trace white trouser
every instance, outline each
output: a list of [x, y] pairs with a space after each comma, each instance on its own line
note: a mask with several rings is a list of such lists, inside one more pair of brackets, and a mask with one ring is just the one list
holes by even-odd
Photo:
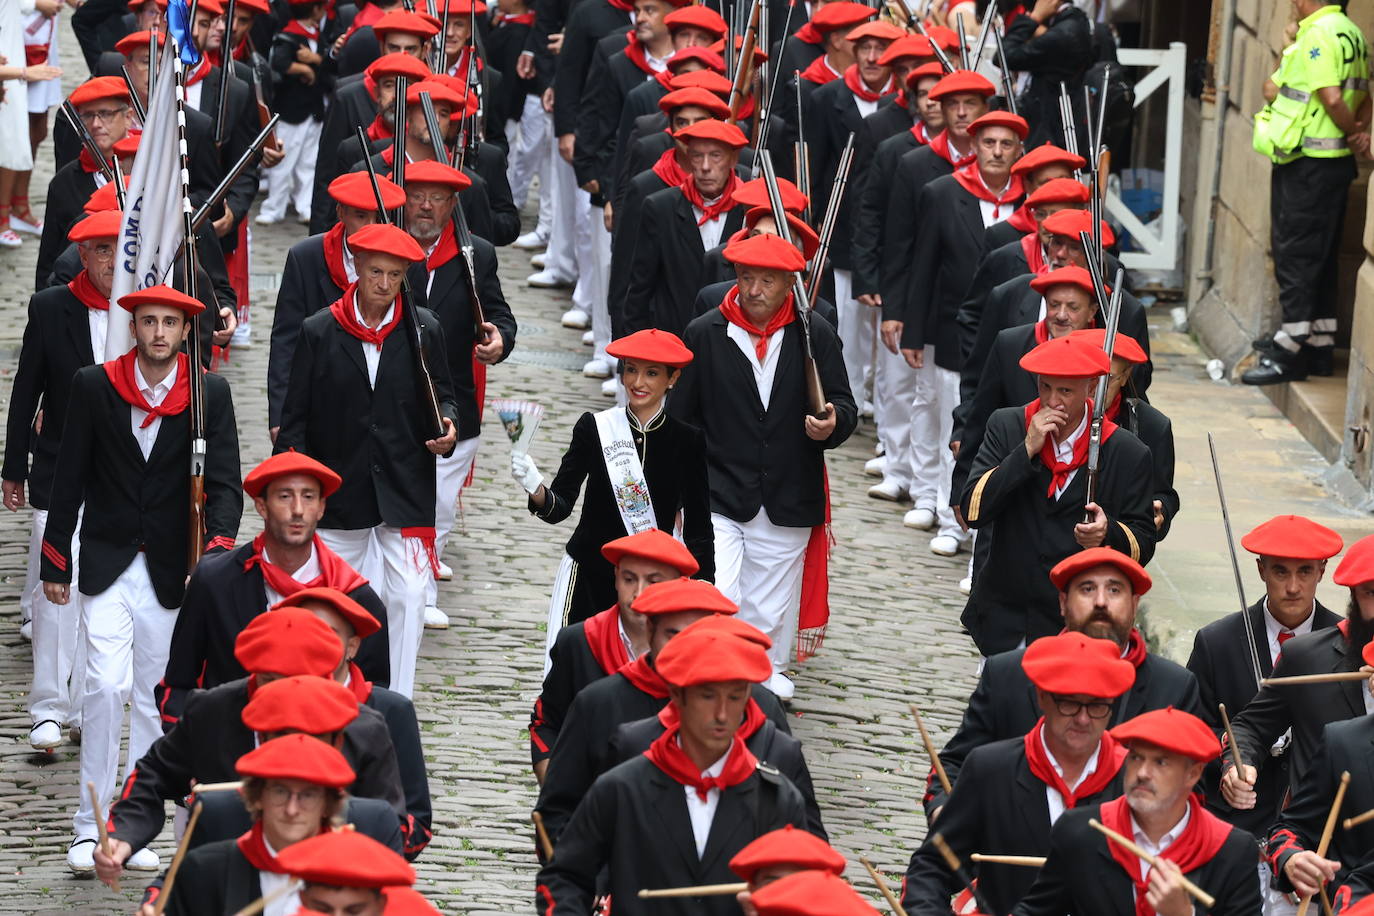
[[[458, 441], [453, 453], [449, 457], [438, 456], [436, 463], [436, 556], [442, 557], [450, 535], [456, 521], [459, 496], [471, 467], [480, 443], [480, 436]], [[426, 578], [426, 606], [437, 606], [437, 582], [432, 575]]]
[[[28, 597], [31, 603], [33, 676], [27, 707], [33, 724], [49, 719], [61, 724], [80, 725], [85, 651], [80, 638], [81, 595], [73, 587], [67, 605], [55, 605], [46, 599], [39, 576], [39, 559], [49, 511], [35, 508], [33, 512], [29, 557], [33, 587]], [[78, 582], [79, 537], [72, 537], [71, 570], [72, 582]], [[80, 531], [82, 515], [79, 511], [76, 530]]]
[[913, 414], [912, 406], [918, 383], [918, 372], [910, 367], [900, 353], [894, 354], [879, 344], [874, 371], [874, 405], [878, 439], [884, 448], [884, 479], [895, 481], [914, 497], [911, 445]]
[[608, 303], [609, 274], [611, 257], [611, 233], [606, 230], [603, 222], [604, 208], [591, 207], [589, 218], [589, 268], [582, 275], [590, 277], [589, 287], [591, 326], [594, 344], [594, 358], [605, 360], [614, 367], [615, 360], [607, 355], [606, 348], [611, 341], [611, 327]]
[[739, 617], [767, 634], [774, 641], [770, 653], [775, 671], [784, 671], [791, 659], [792, 645], [797, 627], [805, 550], [811, 533], [810, 528], [776, 526], [769, 519], [764, 508], [752, 520], [742, 523], [712, 512], [717, 588], [740, 606]]
[[1261, 889], [1262, 916], [1295, 916], [1297, 909], [1297, 905], [1291, 902], [1286, 894], [1273, 888], [1271, 884], [1273, 874], [1269, 866], [1266, 862], [1261, 861], [1258, 866]]
[[852, 296], [852, 273], [848, 270], [835, 269], [833, 273], [839, 326], [838, 330], [843, 346], [844, 360], [851, 393], [859, 408], [869, 399], [866, 393], [866, 381], [872, 369], [873, 349], [880, 310], [859, 304]]
[[949, 502], [954, 459], [948, 445], [953, 423], [953, 411], [959, 402], [959, 373], [935, 366], [933, 347], [924, 348], [924, 365], [917, 373], [916, 393], [913, 400], [910, 450], [915, 504], [919, 507], [934, 508], [938, 522], [937, 534], [955, 537], [962, 543], [970, 536], [958, 523]]
[[274, 167], [263, 170], [267, 186], [267, 195], [259, 213], [274, 220], [280, 220], [285, 216], [288, 203], [293, 203], [298, 214], [305, 218], [310, 216], [314, 183], [314, 176], [322, 122], [309, 117], [299, 124], [277, 123], [276, 132], [285, 158]]
[[508, 168], [508, 179], [517, 208], [524, 208], [534, 176], [539, 177], [539, 198], [538, 231], [546, 237], [552, 224], [552, 190], [550, 180], [550, 156], [554, 154], [552, 140], [552, 115], [543, 110], [542, 101], [540, 95], [526, 94], [520, 120], [508, 122], [511, 153]]
[[416, 664], [423, 631], [423, 617], [426, 581], [434, 575], [420, 539], [402, 537], [401, 529], [380, 525], [373, 528], [345, 530], [319, 528], [318, 532], [324, 543], [347, 563], [367, 578], [387, 609], [389, 651], [391, 674], [390, 689], [410, 698], [413, 694]]
[[87, 652], [83, 696], [79, 804], [73, 823], [76, 837], [95, 837], [98, 831], [86, 783], [93, 783], [103, 801], [115, 790], [124, 707], [130, 705], [130, 724], [125, 776], [163, 733], [153, 693], [165, 670], [178, 609], [163, 608], [157, 598], [147, 569], [146, 556], [140, 552], [110, 587], [98, 595], [81, 595], [81, 627]]
[[577, 280], [571, 295], [573, 305], [591, 317], [596, 309], [595, 301], [598, 288], [606, 288], [595, 269], [597, 259], [593, 231], [593, 220], [601, 221], [604, 210], [590, 206], [590, 193], [578, 190], [579, 203], [578, 218], [574, 240], [575, 273]]
[[545, 257], [545, 269], [558, 277], [571, 281], [578, 277], [579, 258], [579, 235], [585, 235], [586, 214], [590, 207], [589, 196], [578, 188], [573, 167], [558, 154], [556, 137], [550, 136], [550, 175], [552, 222], [549, 242]]

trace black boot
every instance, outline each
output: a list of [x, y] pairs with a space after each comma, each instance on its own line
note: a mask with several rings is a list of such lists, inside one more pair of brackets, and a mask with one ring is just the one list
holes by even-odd
[[1308, 367], [1308, 373], [1313, 376], [1328, 377], [1332, 376], [1334, 372], [1334, 345], [1325, 347], [1304, 347], [1304, 350], [1310, 350], [1310, 355]]
[[1296, 355], [1277, 348], [1269, 351], [1260, 351], [1259, 359], [1256, 366], [1242, 374], [1241, 381], [1248, 385], [1267, 385], [1306, 380], [1309, 370], [1310, 348], [1303, 347]]

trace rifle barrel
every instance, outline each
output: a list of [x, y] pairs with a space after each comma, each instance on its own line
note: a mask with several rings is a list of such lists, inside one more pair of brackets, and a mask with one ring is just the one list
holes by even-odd
[[233, 19], [237, 0], [227, 0], [225, 7], [226, 25], [220, 53], [221, 60], [220, 64], [219, 93], [214, 131], [214, 140], [217, 147], [222, 146], [226, 139], [227, 101], [230, 74], [233, 68], [232, 45], [232, 37]]

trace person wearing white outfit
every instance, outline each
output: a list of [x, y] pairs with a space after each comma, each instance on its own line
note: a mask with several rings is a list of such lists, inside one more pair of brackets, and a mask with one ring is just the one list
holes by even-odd
[[41, 233], [42, 221], [33, 216], [29, 205], [28, 192], [36, 147], [46, 133], [47, 110], [61, 95], [56, 38], [57, 14], [61, 7], [60, 0], [11, 0], [0, 5], [0, 79], [3, 83], [0, 101], [0, 246], [15, 247], [23, 242], [19, 233], [36, 234]]

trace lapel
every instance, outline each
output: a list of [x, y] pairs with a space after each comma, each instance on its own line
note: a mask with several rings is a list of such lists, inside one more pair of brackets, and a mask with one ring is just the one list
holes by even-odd
[[113, 436], [128, 454], [128, 459], [137, 467], [143, 467], [146, 463], [133, 431], [130, 405], [121, 397], [106, 377], [106, 384], [112, 406], [107, 414], [113, 427]]
[[705, 253], [695, 215], [692, 205], [683, 193], [679, 192], [674, 201], [674, 211], [676, 218], [677, 230], [681, 237], [677, 244], [680, 253], [694, 252], [699, 258], [704, 257]]
[[[687, 873], [696, 876], [699, 872], [700, 863], [696, 852], [695, 841], [690, 818], [687, 809], [683, 786], [668, 777], [654, 765], [650, 764], [649, 792], [651, 808], [663, 827], [662, 834], [670, 838], [673, 846], [681, 857]], [[722, 810], [718, 805], [717, 814]]]
[[[763, 413], [763, 406], [754, 377], [752, 364], [729, 335], [730, 324], [717, 309], [712, 318], [717, 328], [720, 344], [724, 351], [723, 361], [738, 378], [734, 384], [735, 390], [748, 392], [748, 396], [754, 414]], [[780, 354], [780, 363], [785, 354]]]
[[718, 805], [711, 824], [704, 853], [700, 862], [700, 875], [707, 875], [726, 849], [732, 848], [732, 839], [742, 831], [752, 834], [755, 828], [758, 788], [758, 778], [753, 778], [736, 786], [721, 790]]
[[[1350, 710], [1348, 718], [1362, 717], [1366, 715], [1361, 687], [1362, 682], [1356, 681], [1347, 681], [1339, 683], [1340, 691]], [[1339, 638], [1333, 642], [1333, 651], [1342, 659], [1332, 670], [1341, 671], [1354, 669], [1346, 664], [1345, 658], [1348, 653], [1349, 645], [1346, 639]]]
[[973, 246], [967, 250], [976, 252], [981, 250], [982, 236], [984, 230], [979, 202], [974, 196], [963, 190], [962, 186], [957, 186], [961, 192], [957, 196], [960, 207], [955, 211], [958, 217], [957, 224], [961, 226], [967, 236], [966, 244]]
[[850, 131], [858, 131], [863, 119], [859, 112], [853, 92], [845, 85], [842, 76], [835, 82], [841, 83], [841, 88], [836, 92], [834, 107], [838, 114], [841, 127], [841, 135]]
[[723, 244], [736, 232], [742, 228], [746, 211], [745, 207], [736, 205], [726, 212], [721, 235], [721, 243]]
[[172, 416], [163, 416], [158, 426], [158, 431], [146, 463], [151, 467], [165, 450], [175, 447], [175, 441], [182, 436], [182, 423], [186, 422], [189, 433], [189, 407], [185, 412]]
[[1087, 910], [1099, 916], [1134, 916], [1134, 905], [1133, 880], [1112, 856], [1107, 846], [1108, 841], [1104, 835], [1094, 838], [1093, 846], [1098, 856], [1105, 861], [1099, 866], [1094, 882], [1089, 883], [1086, 893], [1095, 907]]
[[1043, 298], [1027, 283], [1013, 307], [1008, 326], [1013, 326], [1033, 323], [1038, 320], [1039, 308]]
[[235, 907], [242, 908], [250, 905], [261, 896], [260, 874], [237, 849], [230, 850], [226, 887], [224, 887], [226, 910], [236, 912]]
[[1016, 770], [1016, 783], [1019, 796], [1017, 807], [1027, 836], [1048, 836], [1046, 828], [1049, 823], [1049, 807], [1045, 784], [1032, 774], [1023, 750]]
[[[390, 377], [392, 366], [399, 360], [403, 358], [402, 351], [408, 349], [407, 329], [403, 320], [401, 325], [397, 326], [387, 337], [383, 343], [378, 364], [377, 379], [377, 385], [381, 385], [385, 374]], [[358, 348], [361, 354], [361, 343]]]
[[364, 381], [367, 381], [368, 375], [366, 362], [362, 349], [362, 342], [347, 332], [335, 319], [332, 323], [336, 347], [344, 352], [362, 375]]
[[[85, 305], [73, 297], [66, 305], [66, 314], [63, 318], [63, 324], [73, 343], [79, 366], [89, 365], [95, 362], [90, 336], [88, 319], [86, 313], [87, 309]], [[112, 315], [107, 318], [107, 329], [109, 320], [116, 317]]]
[[[1264, 622], [1263, 598], [1247, 609], [1245, 625], [1249, 627], [1255, 640], [1255, 644], [1262, 676], [1267, 677], [1272, 673], [1274, 660], [1271, 656], [1267, 629]], [[1247, 646], [1242, 668], [1246, 679], [1251, 674]]]
[[795, 378], [791, 367], [802, 348], [800, 319], [796, 319], [783, 329], [781, 338], [775, 337], [769, 345], [780, 347], [771, 390], [768, 413], [781, 403], [794, 404], [796, 400], [780, 394], [780, 385], [788, 384], [786, 380]]
[[219, 67], [212, 67], [201, 82], [202, 89], [200, 96], [200, 111], [212, 117], [217, 117], [218, 109], [219, 86], [220, 80]]

